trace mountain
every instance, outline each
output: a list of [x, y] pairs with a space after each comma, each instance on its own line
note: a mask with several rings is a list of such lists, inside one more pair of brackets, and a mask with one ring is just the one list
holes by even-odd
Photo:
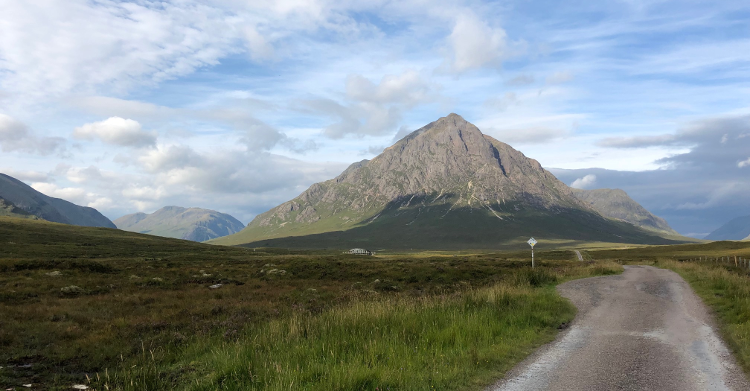
[[220, 244], [319, 248], [323, 247], [344, 248], [355, 247], [405, 249], [413, 248], [426, 249], [489, 248], [523, 244], [532, 235], [542, 241], [560, 243], [580, 240], [637, 243], [667, 243], [664, 238], [626, 223], [606, 218], [574, 196], [570, 188], [558, 180], [535, 160], [530, 159], [508, 145], [484, 134], [476, 127], [454, 113], [416, 130], [371, 160], [354, 163], [335, 179], [315, 184], [296, 198], [259, 215], [241, 232], [210, 242]]
[[620, 189], [596, 189], [592, 190], [572, 189], [574, 195], [579, 199], [604, 216], [624, 221], [639, 227], [664, 233], [670, 235], [680, 235], [674, 231], [664, 219], [654, 215], [628, 196], [626, 192]]
[[29, 214], [48, 221], [74, 225], [85, 226], [116, 228], [113, 223], [94, 208], [79, 206], [64, 200], [47, 196], [35, 190], [21, 181], [7, 175], [0, 173], [0, 198]]
[[710, 240], [750, 240], [750, 216], [742, 216], [744, 217], [739, 217], [732, 220], [715, 230], [705, 237], [705, 239]]
[[134, 232], [145, 233], [159, 236], [175, 238], [201, 242], [235, 233], [243, 229], [245, 225], [230, 215], [211, 210], [198, 208], [185, 208], [174, 206], [167, 206], [151, 214], [139, 213], [127, 215], [113, 221], [119, 229]]

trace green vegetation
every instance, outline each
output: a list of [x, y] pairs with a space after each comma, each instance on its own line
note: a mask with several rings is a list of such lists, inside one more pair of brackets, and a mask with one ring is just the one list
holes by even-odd
[[527, 253], [483, 253], [385, 254], [374, 257], [349, 256], [336, 251], [296, 251], [221, 247], [100, 228], [79, 227], [11, 218], [0, 219], [0, 375], [0, 384], [6, 388], [31, 383], [41, 388], [69, 389], [72, 384], [86, 384], [96, 389], [290, 389], [409, 389], [478, 389], [492, 381], [542, 343], [550, 340], [574, 315], [574, 307], [554, 293], [553, 284], [572, 278], [617, 273], [620, 267], [612, 263], [578, 263], [572, 251], [538, 251], [539, 268], [531, 272]]
[[0, 197], [0, 216], [9, 217], [23, 218], [28, 219], [40, 219], [36, 216], [32, 215], [24, 210], [17, 207], [13, 204], [6, 200]]
[[[403, 207], [395, 205], [377, 213], [377, 218], [365, 225], [323, 233], [308, 232], [299, 227], [286, 233], [295, 236], [265, 239], [244, 244], [243, 240], [256, 236], [263, 236], [266, 228], [251, 224], [238, 234], [216, 239], [211, 242], [226, 244], [238, 244], [250, 247], [258, 246], [292, 248], [341, 248], [362, 247], [376, 250], [381, 249], [417, 250], [430, 249], [464, 250], [469, 249], [521, 249], [527, 247], [526, 241], [531, 236], [542, 236], [550, 240], [568, 241], [570, 245], [578, 245], [591, 241], [605, 241], [611, 243], [668, 244], [685, 243], [689, 238], [665, 238], [652, 231], [643, 230], [625, 222], [607, 219], [590, 212], [571, 209], [561, 210], [556, 214], [545, 213], [513, 204], [491, 206], [498, 214], [513, 209], [513, 217], [501, 221], [492, 213], [486, 210], [477, 210], [466, 207], [454, 207], [449, 203], [424, 207], [415, 202], [415, 206]], [[333, 229], [327, 223], [334, 221], [330, 218], [318, 225]], [[319, 228], [311, 225], [308, 229]]]

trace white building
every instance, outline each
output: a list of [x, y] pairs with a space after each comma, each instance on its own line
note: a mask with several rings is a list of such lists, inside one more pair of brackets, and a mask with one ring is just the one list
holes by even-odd
[[356, 248], [352, 249], [347, 252], [348, 254], [363, 255], [374, 255], [375, 253], [371, 251], [365, 249], [359, 248]]

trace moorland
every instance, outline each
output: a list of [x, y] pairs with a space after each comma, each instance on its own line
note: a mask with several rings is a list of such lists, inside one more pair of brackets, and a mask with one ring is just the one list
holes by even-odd
[[341, 250], [296, 250], [217, 246], [101, 228], [81, 227], [0, 216], [0, 385], [8, 389], [31, 383], [35, 389], [67, 389], [76, 384], [100, 390], [215, 389], [405, 390], [416, 389], [483, 389], [542, 344], [554, 338], [575, 317], [575, 307], [555, 293], [554, 285], [570, 279], [619, 273], [626, 263], [645, 263], [677, 270], [717, 312], [723, 334], [745, 368], [750, 368], [750, 293], [748, 268], [730, 261], [735, 256], [750, 258], [750, 243], [734, 242], [620, 248], [605, 244], [582, 251], [584, 260], [579, 262], [572, 248], [538, 250], [536, 268], [531, 269], [528, 251], [383, 252], [371, 257], [343, 254]]

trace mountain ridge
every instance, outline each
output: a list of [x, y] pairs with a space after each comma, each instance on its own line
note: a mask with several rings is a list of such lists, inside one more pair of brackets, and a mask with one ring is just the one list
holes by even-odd
[[0, 197], [27, 213], [48, 221], [74, 225], [98, 227], [116, 228], [113, 223], [94, 208], [77, 205], [65, 200], [48, 196], [34, 189], [21, 181], [6, 174], [0, 173]]
[[[632, 241], [660, 242], [660, 238], [628, 224], [624, 226], [604, 217], [574, 196], [572, 190], [539, 164], [508, 145], [484, 134], [475, 126], [456, 114], [450, 114], [409, 134], [369, 161], [355, 162], [334, 179], [314, 184], [297, 197], [259, 215], [242, 232], [210, 242], [221, 244], [284, 243], [283, 238], [297, 237], [294, 242], [308, 247], [311, 243], [298, 237], [317, 235], [318, 245], [330, 244], [344, 246], [355, 243], [386, 247], [461, 247], [468, 244], [477, 247], [490, 247], [499, 242], [518, 239], [520, 235], [547, 233], [562, 239], [576, 232], [579, 237], [606, 239], [613, 241], [619, 237]], [[563, 228], [559, 231], [545, 225], [545, 220]], [[410, 238], [411, 243], [403, 243], [402, 238]]]
[[573, 194], [582, 201], [587, 203], [594, 209], [604, 216], [624, 221], [645, 229], [653, 230], [670, 235], [679, 235], [664, 219], [655, 215], [646, 209], [634, 200], [622, 189], [593, 189], [589, 190], [572, 188]]
[[711, 240], [750, 240], [750, 216], [740, 216], [729, 221], [720, 227], [708, 234], [704, 239]]
[[201, 242], [238, 232], [245, 227], [240, 221], [230, 215], [208, 209], [198, 208], [186, 208], [174, 206], [166, 206], [150, 214], [140, 212], [120, 217], [114, 221], [118, 228], [123, 230], [160, 236]]

